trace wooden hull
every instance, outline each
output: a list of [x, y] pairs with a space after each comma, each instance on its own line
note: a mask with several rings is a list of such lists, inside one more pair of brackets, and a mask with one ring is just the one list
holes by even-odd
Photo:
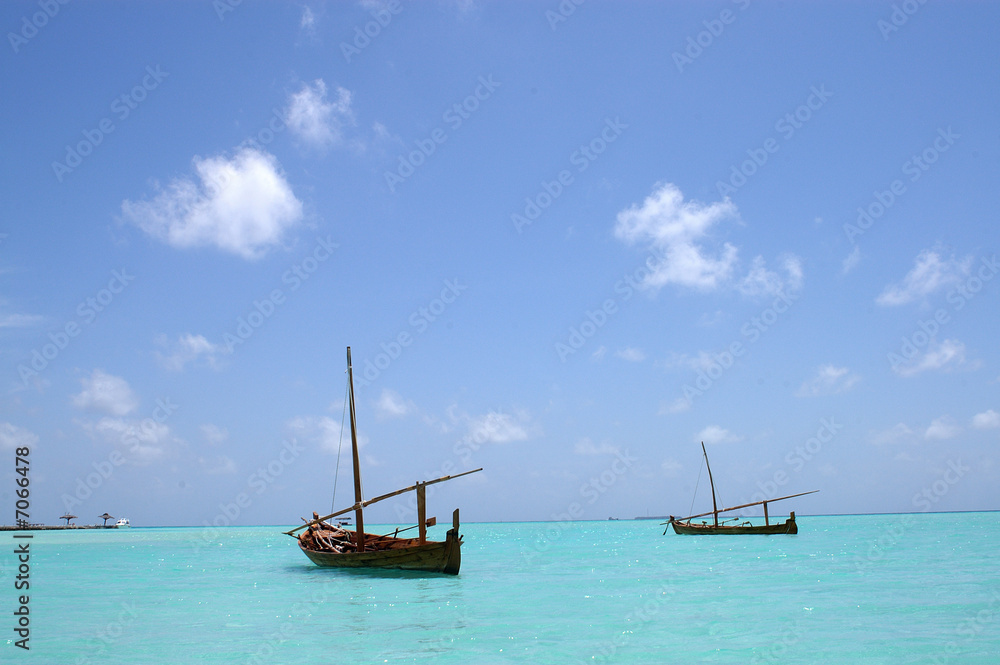
[[743, 534], [762, 534], [766, 535], [797, 534], [797, 526], [794, 517], [789, 517], [788, 521], [766, 525], [738, 526], [715, 526], [711, 524], [695, 524], [678, 520], [670, 521], [675, 533], [685, 535], [705, 535], [728, 534], [734, 535]]
[[300, 548], [312, 562], [321, 567], [367, 569], [392, 569], [451, 574], [458, 575], [461, 563], [461, 537], [457, 535], [457, 531], [449, 530], [445, 541], [427, 541], [421, 545], [418, 539], [388, 538], [389, 544], [385, 546], [386, 537], [366, 534], [366, 541], [380, 540], [384, 543], [381, 549], [362, 552], [344, 552], [318, 551], [307, 547], [300, 538], [299, 543]]

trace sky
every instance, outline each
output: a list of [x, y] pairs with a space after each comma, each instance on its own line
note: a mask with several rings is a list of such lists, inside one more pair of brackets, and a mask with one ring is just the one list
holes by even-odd
[[[463, 1], [65, 3], [41, 1], [0, 4], [3, 180], [0, 189], [0, 522], [13, 524], [19, 478], [29, 478], [28, 521], [53, 524], [68, 510], [86, 525], [106, 511], [138, 525], [283, 525], [353, 503], [348, 432], [343, 433], [347, 348], [351, 346], [365, 499], [423, 480], [482, 467], [484, 471], [431, 488], [428, 511], [444, 523], [457, 507], [465, 521], [598, 519], [690, 514], [711, 508], [700, 443], [706, 446], [721, 505], [821, 490], [769, 508], [804, 514], [1000, 510], [1000, 307], [996, 186], [1000, 172], [999, 5], [986, 2], [735, 2]], [[415, 520], [411, 496], [371, 506], [367, 523]]]

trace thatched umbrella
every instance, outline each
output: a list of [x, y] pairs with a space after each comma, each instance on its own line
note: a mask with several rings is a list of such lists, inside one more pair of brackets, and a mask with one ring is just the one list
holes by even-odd
[[67, 521], [67, 526], [69, 526], [69, 523], [71, 519], [75, 519], [78, 517], [67, 513], [60, 517], [60, 519], [66, 519]]
[[108, 519], [116, 519], [111, 515], [106, 512], [102, 515], [98, 517], [101, 518], [105, 521], [103, 526], [106, 527], [106, 523]]

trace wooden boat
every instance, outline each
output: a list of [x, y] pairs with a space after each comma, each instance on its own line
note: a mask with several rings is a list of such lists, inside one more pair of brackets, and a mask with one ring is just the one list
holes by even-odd
[[[322, 517], [314, 511], [312, 520], [285, 533], [297, 538], [300, 549], [316, 565], [324, 567], [372, 569], [393, 569], [452, 574], [458, 574], [460, 567], [462, 538], [459, 532], [459, 509], [455, 510], [452, 517], [452, 528], [448, 530], [444, 541], [427, 541], [427, 528], [436, 525], [436, 517], [426, 518], [426, 486], [477, 472], [482, 468], [423, 482], [366, 501], [362, 498], [351, 356], [351, 349], [347, 347], [348, 387], [355, 498], [355, 505]], [[371, 504], [415, 490], [417, 501], [417, 525], [397, 530], [391, 535], [378, 535], [365, 532], [363, 509]], [[355, 531], [345, 528], [347, 520], [339, 520], [335, 525], [326, 521], [354, 511]], [[399, 537], [399, 533], [414, 528], [418, 529], [418, 537]]]
[[[789, 518], [783, 522], [771, 523], [769, 518], [768, 503], [810, 494], [820, 491], [816, 490], [741, 505], [728, 508], [718, 509], [716, 499], [713, 478], [703, 441], [702, 448], [712, 491], [713, 511], [682, 518], [670, 516], [668, 521], [662, 524], [671, 525], [676, 534], [690, 535], [727, 534], [762, 534], [766, 535], [783, 534], [794, 534], [798, 532], [794, 511], [791, 512]], [[748, 521], [736, 524], [725, 524], [731, 521], [739, 522], [742, 518], [738, 517], [720, 522], [718, 514], [763, 504], [765, 525], [755, 525]], [[697, 525], [690, 520], [708, 515], [713, 515], [713, 524], [703, 521]]]

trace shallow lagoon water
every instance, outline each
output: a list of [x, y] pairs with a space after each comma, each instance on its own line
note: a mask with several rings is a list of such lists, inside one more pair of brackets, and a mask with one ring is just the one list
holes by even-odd
[[[321, 569], [311, 564], [279, 527], [177, 528], [35, 532], [31, 544], [31, 651], [15, 648], [12, 621], [3, 637], [4, 662], [69, 663], [338, 663], [342, 662], [567, 663], [997, 663], [1000, 658], [1000, 513], [800, 517], [798, 536], [677, 536], [654, 521], [463, 524], [463, 567], [459, 577], [393, 572], [371, 573]], [[16, 605], [14, 556], [0, 559], [0, 597], [10, 613]], [[445, 527], [435, 527], [430, 537], [442, 539]]]

